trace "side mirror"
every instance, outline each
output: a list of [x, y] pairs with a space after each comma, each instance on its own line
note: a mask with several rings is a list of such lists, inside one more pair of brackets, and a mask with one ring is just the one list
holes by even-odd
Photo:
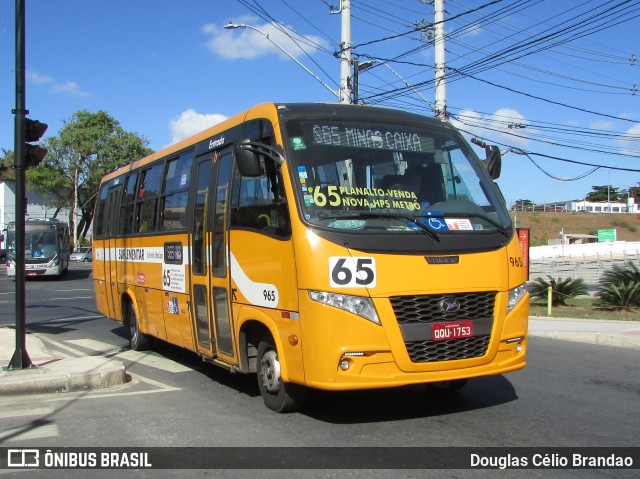
[[500, 177], [501, 171], [501, 154], [498, 146], [494, 145], [486, 145], [485, 148], [486, 155], [486, 159], [483, 163], [489, 174], [491, 178], [495, 180]]
[[247, 177], [258, 177], [262, 175], [262, 170], [259, 156], [255, 148], [247, 138], [236, 142], [234, 149], [236, 164], [241, 175]]

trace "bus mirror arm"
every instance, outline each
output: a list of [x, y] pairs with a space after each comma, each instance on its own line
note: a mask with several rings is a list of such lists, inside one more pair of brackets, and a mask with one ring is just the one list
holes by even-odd
[[279, 147], [273, 147], [259, 142], [255, 142], [245, 139], [237, 142], [234, 147], [236, 160], [240, 172], [242, 176], [253, 177], [261, 176], [263, 173], [260, 164], [260, 155], [265, 155], [273, 159], [277, 166], [281, 166], [284, 161], [283, 150]]

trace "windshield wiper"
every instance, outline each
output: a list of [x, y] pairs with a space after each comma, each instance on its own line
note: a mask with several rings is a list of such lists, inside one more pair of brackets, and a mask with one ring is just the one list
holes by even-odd
[[397, 218], [405, 220], [414, 224], [429, 236], [439, 242], [440, 238], [438, 234], [424, 225], [418, 222], [419, 217], [414, 217], [408, 214], [396, 213], [390, 213], [367, 211], [360, 211], [356, 212], [346, 212], [342, 213], [336, 212], [332, 214], [321, 212], [317, 215], [321, 218], [328, 219], [349, 219], [372, 218]]

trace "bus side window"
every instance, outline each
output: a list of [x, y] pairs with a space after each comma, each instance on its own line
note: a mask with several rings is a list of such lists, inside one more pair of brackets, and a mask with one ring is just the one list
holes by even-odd
[[124, 195], [125, 195], [123, 203], [121, 207], [120, 220], [118, 231], [120, 235], [130, 234], [133, 233], [134, 212], [135, 192], [136, 183], [138, 174], [134, 172], [127, 177], [125, 181], [125, 190]]
[[171, 230], [179, 230], [187, 227], [187, 214], [188, 192], [191, 166], [194, 156], [194, 150], [182, 154], [179, 158], [173, 159], [167, 162], [164, 185], [161, 202], [160, 223], [159, 228], [164, 231]]
[[247, 228], [261, 231], [281, 237], [288, 237], [290, 233], [289, 215], [280, 174], [276, 169], [271, 159], [265, 159], [264, 166], [265, 175], [258, 177], [242, 177], [236, 168], [233, 179], [232, 192], [231, 217], [231, 227]]
[[154, 231], [156, 226], [157, 205], [160, 194], [161, 179], [163, 170], [163, 164], [159, 163], [144, 171], [143, 170], [138, 189], [138, 200], [136, 208], [137, 230], [138, 233], [144, 233]]

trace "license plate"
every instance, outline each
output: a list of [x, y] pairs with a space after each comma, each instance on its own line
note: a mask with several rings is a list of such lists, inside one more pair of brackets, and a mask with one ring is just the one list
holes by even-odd
[[441, 341], [455, 339], [467, 338], [473, 336], [473, 322], [469, 320], [463, 320], [465, 321], [460, 321], [448, 323], [440, 323], [431, 325], [432, 339], [434, 341]]

